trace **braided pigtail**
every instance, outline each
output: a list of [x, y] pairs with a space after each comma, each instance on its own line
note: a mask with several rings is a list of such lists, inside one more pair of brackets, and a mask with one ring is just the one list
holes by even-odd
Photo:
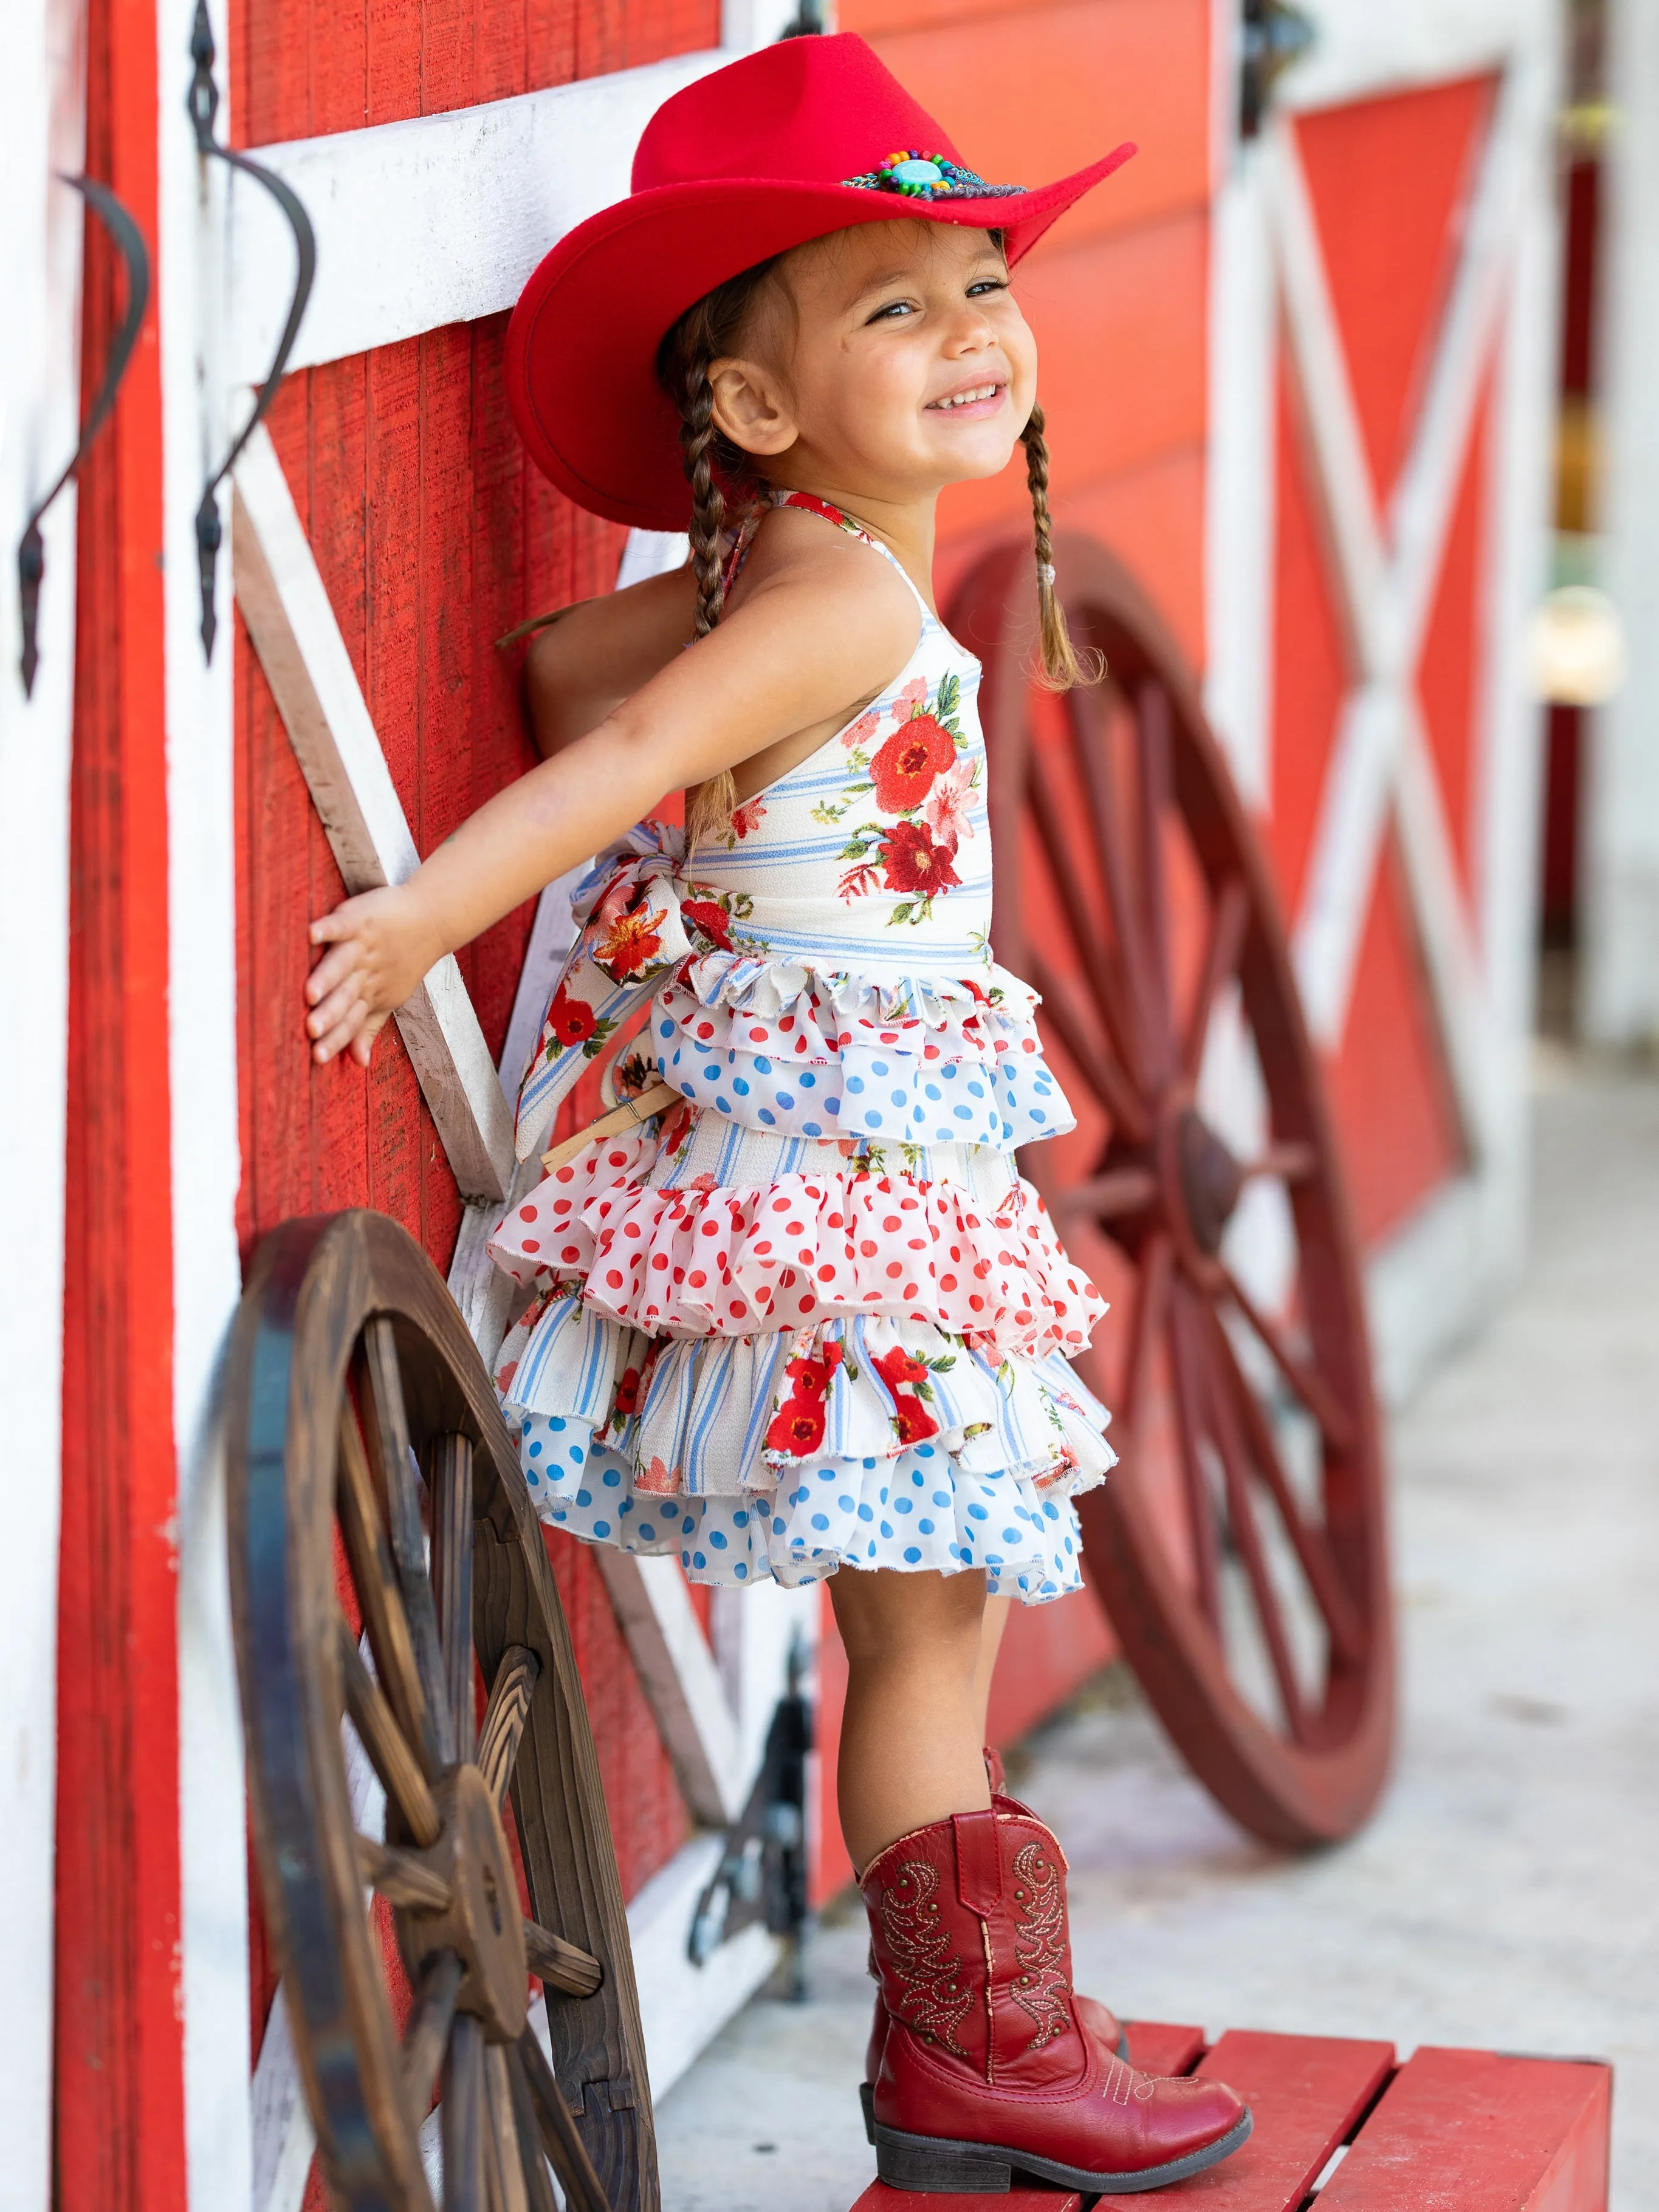
[[[715, 420], [711, 366], [735, 352], [756, 293], [775, 264], [768, 260], [719, 286], [683, 313], [662, 342], [656, 363], [659, 382], [680, 413], [682, 466], [692, 497], [688, 533], [696, 592], [694, 639], [706, 636], [721, 620], [723, 605], [723, 540], [731, 507], [751, 507], [765, 490], [751, 458], [721, 434]], [[724, 836], [736, 802], [735, 784], [730, 770], [723, 770], [688, 793], [686, 821], [688, 852], [703, 840]]]
[[1056, 592], [1048, 491], [1050, 466], [1042, 407], [1034, 404], [1022, 438], [1026, 449], [1028, 483], [1032, 503], [1039, 605], [1041, 678], [1046, 688], [1063, 691], [1078, 684], [1097, 683], [1105, 673], [1104, 657], [1091, 647], [1080, 657], [1070, 641], [1064, 613]]

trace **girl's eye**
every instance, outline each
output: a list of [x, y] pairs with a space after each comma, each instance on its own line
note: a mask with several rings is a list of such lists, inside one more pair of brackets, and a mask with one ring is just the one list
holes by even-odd
[[872, 323], [880, 320], [907, 316], [915, 312], [913, 303], [906, 301], [898, 301], [890, 303], [875, 311], [868, 319]]
[[1004, 278], [987, 279], [976, 280], [967, 289], [967, 296], [971, 298], [979, 296], [985, 293], [1006, 291], [1009, 288], [1009, 281]]

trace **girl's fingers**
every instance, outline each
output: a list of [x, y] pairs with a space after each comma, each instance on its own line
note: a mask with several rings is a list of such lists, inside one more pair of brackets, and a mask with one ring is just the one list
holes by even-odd
[[388, 1017], [382, 1013], [370, 1016], [360, 1029], [351, 1042], [351, 1052], [359, 1065], [366, 1068], [369, 1066], [374, 1042]]
[[346, 1017], [339, 1021], [328, 1033], [313, 1045], [314, 1056], [319, 1064], [325, 1064], [351, 1044], [368, 1015], [368, 1008], [358, 1000], [351, 1006]]
[[362, 946], [356, 939], [349, 939], [337, 944], [315, 966], [307, 979], [305, 992], [308, 1001], [314, 1006], [345, 981], [359, 965], [362, 958]]
[[307, 1018], [306, 1026], [308, 1034], [315, 1039], [324, 1036], [351, 1015], [354, 1007], [367, 1006], [360, 977], [350, 974], [345, 981], [330, 993]]

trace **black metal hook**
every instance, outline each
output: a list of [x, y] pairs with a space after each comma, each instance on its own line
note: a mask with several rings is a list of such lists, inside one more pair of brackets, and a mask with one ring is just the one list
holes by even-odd
[[20, 669], [26, 698], [30, 696], [38, 665], [37, 631], [39, 595], [45, 568], [44, 544], [39, 524], [77, 471], [111, 411], [120, 383], [132, 354], [149, 298], [150, 258], [135, 219], [107, 185], [83, 176], [60, 176], [60, 180], [79, 192], [110, 235], [128, 274], [125, 314], [113, 340], [102, 379], [70, 459], [29, 515], [17, 550], [21, 641]]
[[315, 236], [305, 207], [285, 181], [248, 156], [217, 143], [213, 132], [220, 98], [213, 75], [216, 50], [205, 0], [198, 0], [190, 47], [195, 69], [186, 103], [199, 155], [218, 159], [254, 179], [278, 202], [294, 234], [298, 264], [294, 291], [277, 350], [251, 415], [221, 464], [207, 482], [195, 519], [201, 599], [201, 635], [205, 658], [210, 661], [216, 635], [215, 574], [223, 533], [215, 494], [269, 409], [280, 386], [308, 299], [315, 272]]
[[1241, 137], [1248, 139], [1258, 136], [1278, 78], [1305, 53], [1314, 41], [1316, 29], [1307, 15], [1287, 0], [1244, 0], [1241, 64], [1239, 127]]

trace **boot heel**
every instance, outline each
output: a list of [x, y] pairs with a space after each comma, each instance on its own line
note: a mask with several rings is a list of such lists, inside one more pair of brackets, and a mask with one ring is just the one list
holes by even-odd
[[867, 2142], [874, 2146], [876, 2139], [872, 2084], [867, 2081], [861, 2083], [859, 2093]]
[[875, 2131], [879, 2179], [888, 2186], [924, 2193], [1007, 2194], [1011, 2187], [1012, 2166], [1001, 2154], [968, 2144], [900, 2133], [875, 2123]]

